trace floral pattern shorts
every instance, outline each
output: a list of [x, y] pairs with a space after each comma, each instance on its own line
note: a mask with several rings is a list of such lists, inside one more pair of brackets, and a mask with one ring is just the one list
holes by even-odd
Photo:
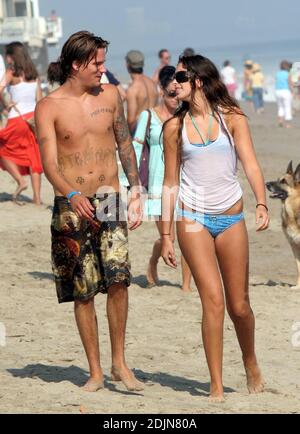
[[128, 254], [128, 233], [127, 224], [119, 193], [112, 193], [94, 197], [89, 199], [95, 210], [96, 215], [92, 222], [83, 219], [79, 219], [73, 211], [67, 197], [55, 196], [51, 227], [52, 241], [52, 267], [55, 279], [58, 302], [62, 303], [77, 300], [85, 301], [95, 296], [98, 292], [107, 293], [110, 286], [117, 283], [122, 283], [129, 287], [131, 278], [130, 271], [130, 264]]

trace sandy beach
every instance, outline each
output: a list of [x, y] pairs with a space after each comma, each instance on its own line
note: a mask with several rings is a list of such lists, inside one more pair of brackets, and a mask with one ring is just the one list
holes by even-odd
[[[0, 413], [146, 413], [300, 413], [300, 347], [292, 345], [293, 325], [300, 322], [300, 291], [290, 289], [296, 282], [296, 265], [290, 248], [282, 232], [279, 201], [269, 201], [271, 224], [267, 233], [255, 233], [255, 199], [241, 169], [240, 177], [244, 191], [246, 220], [250, 239], [250, 289], [252, 306], [256, 317], [256, 338], [257, 354], [266, 382], [266, 392], [260, 395], [249, 395], [240, 352], [232, 323], [226, 315], [224, 342], [224, 380], [226, 404], [211, 405], [207, 398], [209, 391], [209, 377], [201, 337], [201, 307], [195, 284], [191, 294], [185, 294], [180, 291], [181, 274], [160, 263], [159, 272], [162, 285], [151, 289], [146, 288], [145, 272], [153, 241], [157, 235], [154, 224], [147, 223], [130, 235], [130, 246], [133, 280], [130, 290], [130, 302], [126, 348], [127, 360], [139, 379], [145, 382], [145, 391], [141, 393], [128, 393], [124, 386], [110, 382], [110, 346], [106, 312], [106, 295], [97, 295], [96, 300], [99, 326], [102, 364], [105, 372], [106, 388], [90, 395], [79, 388], [87, 379], [87, 362], [75, 324], [72, 303], [58, 305], [52, 275], [50, 259], [50, 224], [53, 193], [50, 185], [44, 177], [42, 193], [44, 205], [39, 208], [29, 202], [32, 195], [30, 187], [23, 197], [25, 205], [20, 207], [10, 201], [15, 185], [7, 173], [0, 171], [0, 230], [1, 284], [0, 323], [6, 328], [6, 345], [0, 345]], [[248, 114], [257, 153], [267, 181], [275, 179], [284, 173], [289, 161], [293, 159], [295, 167], [300, 161], [300, 114], [295, 117], [293, 130], [279, 129], [276, 122], [276, 106], [268, 103], [265, 115]]]

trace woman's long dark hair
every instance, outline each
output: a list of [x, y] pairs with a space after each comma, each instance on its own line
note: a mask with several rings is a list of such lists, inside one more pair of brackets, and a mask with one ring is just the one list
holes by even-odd
[[25, 46], [20, 42], [12, 42], [6, 46], [5, 54], [10, 56], [13, 60], [14, 64], [13, 65], [13, 75], [16, 77], [20, 77], [24, 76], [26, 81], [32, 81], [38, 79], [38, 73], [36, 68], [32, 61], [30, 56]]
[[[195, 94], [197, 89], [196, 84], [196, 79], [199, 79], [202, 83], [202, 90], [208, 103], [212, 110], [214, 116], [218, 122], [220, 122], [217, 113], [221, 111], [222, 113], [227, 114], [235, 113], [240, 115], [244, 115], [236, 100], [230, 96], [226, 87], [222, 81], [218, 70], [212, 61], [205, 57], [200, 55], [193, 56], [182, 56], [179, 61], [188, 72], [190, 77], [190, 81], [192, 89], [192, 101], [194, 101]], [[169, 119], [179, 118], [178, 139], [178, 148], [180, 157], [181, 159], [182, 135], [182, 131], [184, 119], [190, 108], [190, 103], [186, 102], [182, 102], [181, 106], [176, 112], [173, 118]], [[227, 131], [222, 124], [221, 126], [225, 129], [225, 133], [229, 136]], [[169, 120], [163, 125], [165, 126]], [[230, 136], [229, 139], [231, 141]]]

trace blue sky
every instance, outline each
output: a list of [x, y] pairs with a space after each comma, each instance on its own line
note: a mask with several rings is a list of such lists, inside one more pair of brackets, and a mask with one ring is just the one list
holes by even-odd
[[190, 45], [196, 48], [222, 46], [294, 39], [300, 39], [299, 23], [300, 11], [300, 0], [233, 0], [222, 1], [204, 0], [113, 0], [109, 1], [93, 0], [40, 0], [40, 9], [41, 15], [48, 15], [52, 9], [56, 9], [57, 15], [62, 16], [64, 24], [64, 40], [73, 32], [84, 29], [92, 31], [103, 37], [111, 42], [110, 55], [115, 56], [122, 55], [130, 49], [135, 48], [151, 53], [163, 47], [167, 47], [172, 50], [178, 50]]

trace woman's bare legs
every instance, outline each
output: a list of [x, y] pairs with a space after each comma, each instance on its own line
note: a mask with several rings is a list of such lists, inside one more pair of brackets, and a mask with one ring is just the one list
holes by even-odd
[[13, 178], [16, 182], [17, 182], [18, 186], [14, 194], [13, 195], [13, 200], [17, 202], [18, 195], [28, 187], [28, 185], [26, 181], [22, 175], [21, 174], [19, 168], [16, 163], [13, 162], [4, 158], [1, 158], [1, 161], [4, 168]]
[[182, 252], [191, 271], [197, 287], [201, 299], [203, 311], [202, 326], [202, 334], [204, 347], [211, 378], [210, 398], [212, 401], [221, 402], [224, 400], [222, 380], [223, 339], [223, 331], [225, 304], [220, 273], [218, 267], [215, 248], [214, 241], [210, 234], [200, 224], [192, 222], [185, 218], [177, 222], [177, 232], [179, 244]]
[[147, 275], [148, 287], [151, 287], [159, 284], [159, 280], [157, 271], [157, 267], [159, 259], [161, 255], [162, 242], [161, 241], [162, 225], [161, 218], [157, 217], [155, 222], [160, 236], [160, 238], [155, 241], [153, 246], [152, 253], [151, 257], [150, 257], [147, 271]]
[[182, 291], [187, 293], [192, 291], [191, 288], [191, 282], [192, 274], [190, 269], [183, 255], [181, 255], [181, 259], [182, 277]]
[[32, 170], [30, 173], [33, 192], [33, 203], [37, 205], [41, 205], [41, 175], [37, 173], [33, 173]]
[[258, 393], [263, 391], [264, 387], [264, 383], [257, 361], [255, 351], [255, 341], [254, 337], [255, 331], [255, 321], [253, 313], [250, 306], [248, 282], [249, 266], [248, 237], [245, 222], [241, 221], [225, 231], [217, 237], [215, 241], [216, 251], [225, 289], [227, 309], [230, 316], [234, 324], [240, 346], [242, 351], [244, 364], [247, 376], [247, 382], [249, 393]]
[[[159, 280], [157, 271], [157, 267], [159, 259], [161, 255], [162, 242], [161, 240], [162, 228], [162, 224], [161, 217], [157, 217], [156, 221], [156, 225], [160, 236], [160, 238], [156, 240], [153, 246], [152, 255], [149, 261], [147, 272], [147, 279], [149, 287], [159, 284]], [[183, 283], [182, 284], [182, 288], [183, 292], [191, 292], [191, 287], [190, 289], [192, 275], [188, 265], [184, 258], [181, 254], [182, 279]], [[172, 224], [171, 231], [171, 237], [173, 241], [175, 237], [174, 234], [174, 224]]]

